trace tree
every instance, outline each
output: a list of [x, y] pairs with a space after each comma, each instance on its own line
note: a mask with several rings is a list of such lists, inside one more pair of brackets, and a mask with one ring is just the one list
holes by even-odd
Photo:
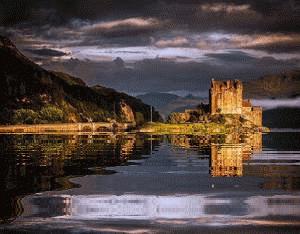
[[145, 121], [145, 119], [143, 113], [139, 112], [136, 112], [135, 115], [135, 120], [137, 125], [140, 125], [144, 123]]
[[59, 122], [63, 121], [64, 117], [64, 115], [63, 111], [59, 108], [55, 106], [45, 106], [47, 107], [43, 107], [40, 112], [40, 117], [43, 122]]
[[40, 119], [39, 118], [39, 114], [33, 110], [31, 109], [23, 109], [23, 108], [15, 111], [13, 115], [12, 122], [15, 124], [34, 124], [39, 123]]

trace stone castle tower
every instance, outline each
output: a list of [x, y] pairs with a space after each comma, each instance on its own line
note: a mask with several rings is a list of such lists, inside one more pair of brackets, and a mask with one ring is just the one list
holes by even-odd
[[211, 115], [218, 114], [233, 114], [240, 115], [244, 118], [250, 121], [258, 126], [262, 126], [262, 108], [258, 107], [252, 106], [250, 100], [243, 100], [243, 86], [241, 81], [237, 80], [217, 81], [212, 79], [211, 83], [211, 87], [209, 91], [210, 109]]
[[239, 80], [235, 80], [219, 81], [212, 80], [211, 84], [210, 95], [210, 106], [211, 114], [242, 114], [242, 106], [243, 98], [242, 94], [243, 92], [243, 88], [242, 84]]

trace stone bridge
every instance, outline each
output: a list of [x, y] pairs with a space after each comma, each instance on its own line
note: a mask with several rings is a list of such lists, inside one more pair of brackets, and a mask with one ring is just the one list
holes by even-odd
[[72, 123], [50, 124], [44, 124], [22, 125], [9, 125], [5, 126], [5, 125], [0, 126], [0, 133], [45, 133], [50, 132], [48, 133], [55, 132], [103, 132], [124, 131], [129, 130], [136, 127], [135, 123], [120, 123], [98, 122], [92, 122], [90, 123]]

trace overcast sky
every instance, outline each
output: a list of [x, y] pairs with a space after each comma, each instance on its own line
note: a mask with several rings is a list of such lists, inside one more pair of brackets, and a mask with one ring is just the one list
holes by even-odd
[[300, 1], [292, 0], [242, 0], [224, 1], [202, 0], [53, 0], [0, 0], [0, 33], [10, 37], [24, 53], [47, 68], [65, 71], [83, 78], [91, 85], [98, 83], [131, 93], [155, 91], [181, 91], [200, 92], [207, 89], [210, 78], [225, 79], [231, 78], [248, 79], [257, 78], [261, 75], [299, 68], [300, 62]]

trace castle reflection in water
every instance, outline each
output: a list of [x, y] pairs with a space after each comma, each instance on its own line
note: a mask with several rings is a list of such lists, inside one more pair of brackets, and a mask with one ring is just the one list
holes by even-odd
[[[298, 217], [300, 213], [300, 207], [299, 196], [291, 194], [279, 195], [267, 193], [258, 194], [254, 193], [240, 194], [239, 200], [234, 196], [238, 192], [226, 189], [227, 196], [217, 196], [210, 190], [199, 193], [177, 193], [177, 186], [173, 193], [155, 192], [150, 192], [146, 189], [150, 185], [146, 184], [140, 191], [147, 191], [140, 195], [139, 191], [121, 194], [117, 193], [98, 193], [92, 192], [85, 194], [63, 194], [54, 196], [42, 195], [33, 196], [23, 200], [23, 205], [27, 208], [23, 214], [24, 219], [36, 216], [51, 217], [79, 220], [105, 220], [109, 219], [144, 220], [158, 221], [165, 220], [191, 220], [201, 223], [211, 222], [218, 223], [233, 223], [248, 224], [257, 218], [267, 222], [269, 217], [281, 216], [285, 217], [290, 216]], [[185, 172], [193, 172], [192, 167], [202, 168], [199, 161], [209, 162], [210, 168], [206, 180], [211, 180], [206, 185], [220, 181], [219, 186], [224, 182], [226, 187], [226, 181], [237, 181], [232, 178], [219, 180], [211, 177], [229, 177], [249, 175], [247, 164], [256, 153], [259, 157], [262, 150], [262, 134], [249, 134], [251, 135], [203, 136], [171, 135], [167, 136], [149, 136], [145, 138], [133, 137], [134, 141], [124, 141], [126, 147], [121, 147], [123, 152], [133, 152], [135, 147], [146, 140], [150, 149], [156, 150], [151, 145], [157, 146], [158, 141], [172, 151], [162, 151], [163, 158], [171, 159], [165, 167], [160, 167], [155, 173], [153, 181], [158, 181], [156, 175], [163, 173], [167, 169], [174, 172], [176, 166], [181, 177], [187, 176], [191, 180], [190, 175], [195, 175], [196, 180], [201, 180], [198, 174], [182, 174], [182, 164], [186, 164]], [[170, 186], [169, 180], [159, 182]], [[131, 175], [129, 170], [125, 177]], [[174, 157], [182, 157], [175, 161]], [[176, 147], [180, 153], [176, 154]], [[158, 165], [153, 162], [149, 165]], [[143, 169], [148, 170], [145, 164]], [[257, 175], [262, 173], [256, 170]], [[173, 168], [168, 168], [171, 163]], [[104, 180], [101, 180], [103, 186]], [[27, 207], [35, 207], [31, 209]]]
[[[191, 159], [184, 162], [184, 157], [188, 158], [188, 153], [173, 158], [169, 163], [173, 163], [182, 168], [185, 163], [198, 164], [201, 160], [206, 164], [204, 168], [195, 167], [189, 169], [208, 171], [212, 177], [229, 176], [243, 176], [243, 160], [249, 160], [252, 154], [260, 151], [262, 147], [262, 134], [253, 134], [245, 136], [237, 135], [194, 136], [190, 135], [178, 135], [156, 136], [132, 134], [118, 135], [111, 134], [101, 135], [50, 135], [0, 135], [0, 150], [3, 163], [0, 167], [0, 178], [2, 182], [0, 188], [0, 204], [3, 208], [0, 212], [0, 222], [6, 222], [22, 213], [22, 208], [18, 198], [22, 195], [57, 189], [68, 189], [76, 186], [67, 179], [70, 176], [77, 176], [93, 174], [111, 174], [116, 172], [110, 169], [106, 171], [106, 167], [139, 164], [137, 160], [144, 159], [154, 151], [158, 150], [161, 144], [171, 149], [191, 150]], [[246, 170], [257, 175], [258, 171], [253, 171], [251, 167]]]
[[[259, 153], [262, 148], [262, 134], [256, 133], [258, 134], [253, 134], [244, 139], [244, 142], [240, 139], [233, 138], [229, 135], [224, 144], [211, 144], [211, 148], [210, 169], [211, 175], [215, 177], [220, 176], [243, 176], [243, 160], [249, 160], [253, 153]], [[237, 142], [241, 141], [241, 143]]]
[[183, 135], [175, 136], [176, 135], [170, 136], [170, 141], [172, 145], [188, 149], [195, 149], [205, 151], [210, 154], [210, 172], [211, 176], [215, 177], [228, 176], [243, 176], [243, 162], [246, 160], [250, 160], [252, 153], [260, 153], [262, 149], [262, 133], [256, 133], [254, 134], [243, 135], [235, 134], [230, 135], [202, 136], [187, 136]]

